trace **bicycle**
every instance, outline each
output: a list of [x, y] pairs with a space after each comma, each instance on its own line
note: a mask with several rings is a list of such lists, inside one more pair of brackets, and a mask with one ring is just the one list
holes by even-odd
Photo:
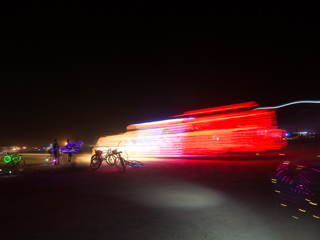
[[103, 151], [99, 150], [97, 150], [93, 148], [95, 152], [95, 153], [91, 158], [90, 167], [92, 170], [96, 170], [100, 168], [102, 164], [103, 161], [107, 161], [105, 162], [110, 166], [112, 166], [114, 161], [114, 155], [112, 153], [111, 147], [107, 152], [107, 153], [104, 158], [103, 155]]
[[90, 167], [92, 170], [96, 170], [100, 168], [103, 160], [102, 153], [103, 155], [103, 151], [94, 149], [95, 150], [95, 154], [91, 157]]
[[107, 161], [105, 162], [110, 166], [114, 165], [115, 163], [116, 158], [114, 152], [113, 154], [111, 147], [107, 152], [105, 156], [103, 156], [103, 151], [94, 149], [95, 150], [95, 154], [91, 157], [90, 167], [92, 170], [96, 170], [100, 168], [102, 164], [103, 161]]
[[113, 150], [112, 149], [112, 154], [118, 157], [114, 158], [114, 163], [120, 170], [122, 167], [125, 172], [126, 170], [126, 160], [122, 157], [121, 156], [122, 151], [118, 151], [117, 149]]
[[113, 153], [111, 148], [109, 148], [105, 156], [106, 163], [110, 166], [113, 166], [115, 162], [116, 158], [116, 155]]
[[66, 162], [67, 157], [66, 155], [61, 153], [62, 152], [59, 152], [58, 157], [58, 159], [55, 159], [55, 155], [54, 157], [53, 152], [51, 152], [49, 156], [46, 157], [45, 162], [46, 164], [51, 165], [52, 163], [56, 163], [56, 160], [58, 164], [61, 164]]
[[113, 150], [109, 148], [105, 156], [103, 156], [103, 151], [99, 150], [97, 150], [93, 148], [95, 151], [95, 153], [91, 158], [90, 168], [93, 170], [98, 170], [101, 166], [103, 161], [107, 161], [105, 162], [110, 166], [115, 165], [117, 168], [122, 169], [125, 171], [127, 166], [130, 166], [135, 168], [144, 166], [143, 165], [143, 163], [135, 160], [128, 160], [129, 157], [126, 151], [124, 150], [127, 156], [127, 160], [124, 159], [121, 155], [122, 151], [118, 151], [118, 148], [121, 142], [122, 141], [120, 141], [117, 148]]
[[120, 141], [118, 145], [117, 149], [116, 149], [112, 151], [112, 154], [117, 156], [118, 157], [114, 158], [114, 164], [119, 168], [123, 168], [125, 172], [126, 170], [124, 169], [128, 166], [130, 166], [136, 168], [144, 166], [142, 162], [135, 160], [129, 160], [128, 157], [129, 159], [128, 153], [124, 150], [127, 156], [127, 160], [126, 160], [122, 157], [121, 156], [122, 151], [118, 152], [117, 150], [121, 141]]
[[125, 160], [126, 165], [128, 166], [128, 165], [132, 167], [136, 168], [144, 166], [145, 165], [141, 162], [136, 160]]
[[[115, 164], [118, 168], [122, 168], [122, 163], [118, 160], [120, 159], [122, 160], [124, 165], [126, 166], [124, 167], [130, 166], [134, 168], [142, 167], [145, 165], [141, 162], [136, 160], [127, 160], [129, 159], [125, 160], [125, 159], [121, 157], [122, 158], [117, 157], [115, 160]], [[121, 151], [120, 153], [122, 153]]]
[[101, 150], [97, 150], [93, 148], [95, 150], [95, 154], [91, 157], [90, 167], [92, 170], [96, 170], [100, 168], [102, 164], [103, 161], [105, 160], [108, 165], [110, 166], [114, 165], [119, 168], [123, 168], [124, 171], [127, 171], [125, 170], [126, 164], [124, 158], [121, 157], [121, 150], [119, 153], [118, 150], [117, 150], [121, 141], [120, 141], [117, 148], [113, 150], [110, 147], [108, 150], [104, 158], [103, 155], [103, 151]]
[[121, 169], [122, 167], [125, 173], [126, 170], [126, 163], [124, 158], [122, 157], [121, 156], [122, 151], [118, 151], [119, 146], [121, 142], [121, 140], [118, 144], [117, 148], [111, 151], [111, 152], [113, 156], [114, 164], [117, 168]]
[[5, 169], [5, 173], [9, 174], [13, 173], [14, 168], [15, 169], [19, 172], [23, 171], [25, 166], [25, 162], [18, 153], [14, 154], [9, 154], [4, 157], [4, 161], [6, 164], [4, 168]]
[[130, 166], [136, 168], [144, 166], [145, 165], [141, 162], [136, 160], [129, 160], [129, 156], [127, 152], [124, 150], [124, 152], [125, 152], [127, 156], [127, 160], [123, 159], [124, 162], [126, 166]]

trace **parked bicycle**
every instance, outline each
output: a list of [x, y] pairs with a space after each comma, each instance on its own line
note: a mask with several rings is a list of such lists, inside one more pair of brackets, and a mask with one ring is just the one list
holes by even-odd
[[116, 156], [116, 158], [114, 158], [114, 162], [115, 166], [119, 168], [123, 168], [124, 171], [126, 171], [126, 163], [125, 159], [121, 156], [122, 151], [118, 151], [117, 149], [113, 150], [112, 149], [112, 154]]
[[121, 141], [120, 141], [117, 148], [113, 150], [110, 147], [108, 150], [105, 156], [103, 156], [103, 151], [94, 149], [95, 150], [95, 154], [91, 157], [90, 167], [92, 170], [96, 170], [100, 168], [102, 164], [103, 161], [107, 161], [105, 162], [110, 166], [114, 165], [118, 167], [119, 168], [123, 168], [124, 171], [126, 171], [125, 169], [126, 165], [125, 163], [125, 159], [121, 157], [121, 155], [122, 151], [118, 151], [118, 148]]
[[95, 150], [95, 154], [91, 157], [90, 167], [92, 170], [96, 170], [100, 168], [103, 160], [104, 160], [103, 155], [102, 157], [103, 151], [94, 149]]
[[15, 170], [18, 172], [23, 171], [25, 166], [25, 162], [18, 153], [14, 154], [9, 154], [4, 157], [4, 161], [6, 164], [4, 168], [5, 169], [5, 173], [10, 174], [14, 172]]
[[124, 160], [126, 165], [126, 166], [130, 166], [135, 168], [142, 167], [145, 165], [141, 162], [136, 160]]
[[116, 159], [116, 155], [111, 151], [114, 151], [110, 148], [109, 148], [104, 158], [105, 159], [107, 164], [110, 166], [114, 165]]
[[128, 153], [124, 150], [127, 156], [127, 159], [124, 159], [121, 155], [122, 151], [118, 151], [118, 148], [121, 142], [122, 141], [120, 141], [117, 148], [113, 150], [110, 147], [105, 155], [104, 156], [102, 151], [100, 150], [95, 150], [96, 154], [94, 154], [91, 158], [91, 162], [90, 167], [94, 170], [96, 170], [101, 167], [103, 161], [107, 161], [106, 162], [109, 166], [113, 166], [114, 164], [117, 168], [121, 169], [125, 169], [123, 170], [126, 171], [126, 167], [129, 166], [135, 168], [144, 166], [145, 165], [141, 162], [136, 160], [130, 160], [128, 159], [129, 157]]

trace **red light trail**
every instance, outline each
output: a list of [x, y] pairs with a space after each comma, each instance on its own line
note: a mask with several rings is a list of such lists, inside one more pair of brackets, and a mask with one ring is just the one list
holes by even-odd
[[121, 147], [127, 150], [130, 156], [143, 156], [147, 155], [158, 156], [187, 156], [212, 155], [230, 152], [258, 152], [282, 148], [286, 146], [285, 131], [277, 128], [276, 114], [274, 110], [267, 109], [253, 110], [252, 108], [258, 106], [254, 101], [244, 103], [193, 111], [188, 111], [171, 119], [160, 121], [129, 125], [127, 132], [117, 135], [102, 137], [97, 141], [97, 147], [101, 149], [112, 147], [116, 147], [119, 141], [121, 141]]

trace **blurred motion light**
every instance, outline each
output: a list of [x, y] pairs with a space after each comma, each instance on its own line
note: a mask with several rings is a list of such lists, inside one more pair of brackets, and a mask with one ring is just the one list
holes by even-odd
[[218, 107], [184, 112], [182, 115], [173, 116], [177, 118], [158, 121], [128, 125], [127, 132], [121, 134], [99, 138], [95, 148], [103, 150], [111, 147], [116, 147], [121, 140], [121, 147], [126, 149], [130, 156], [191, 156], [212, 155], [229, 152], [258, 152], [282, 148], [286, 146], [285, 130], [277, 129], [275, 111], [267, 109], [253, 111], [252, 108], [259, 105], [255, 101]]

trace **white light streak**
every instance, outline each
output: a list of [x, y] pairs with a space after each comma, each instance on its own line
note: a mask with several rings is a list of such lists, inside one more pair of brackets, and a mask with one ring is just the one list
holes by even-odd
[[256, 108], [253, 110], [266, 109], [275, 109], [285, 107], [291, 105], [298, 104], [309, 103], [316, 104], [320, 104], [320, 101], [306, 100], [302, 101], [298, 101], [292, 102], [285, 104], [277, 106], [269, 107], [262, 107]]
[[171, 119], [165, 120], [155, 121], [143, 123], [133, 124], [131, 126], [149, 125], [154, 125], [159, 124], [170, 123], [177, 122], [185, 120], [186, 119], [180, 118], [176, 118], [178, 119]]

